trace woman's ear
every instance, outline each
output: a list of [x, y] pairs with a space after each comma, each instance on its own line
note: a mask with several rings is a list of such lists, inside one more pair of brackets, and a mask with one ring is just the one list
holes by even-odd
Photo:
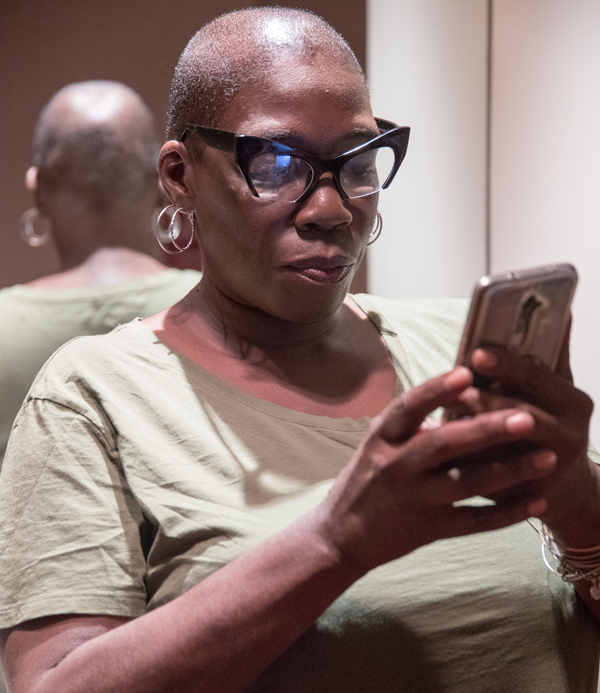
[[176, 207], [192, 211], [193, 207], [193, 192], [190, 186], [192, 170], [192, 159], [184, 144], [179, 141], [172, 140], [165, 143], [160, 151], [158, 169], [160, 181], [168, 197]]
[[30, 192], [35, 195], [37, 191], [38, 185], [38, 170], [36, 166], [32, 166], [27, 169], [25, 176], [25, 183], [26, 189]]

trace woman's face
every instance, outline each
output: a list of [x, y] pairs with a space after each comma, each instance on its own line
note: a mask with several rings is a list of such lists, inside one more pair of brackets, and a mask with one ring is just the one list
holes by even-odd
[[[238, 303], [254, 307], [275, 317], [296, 322], [312, 322], [329, 316], [339, 308], [349, 288], [352, 277], [362, 258], [375, 218], [378, 195], [343, 201], [329, 174], [325, 174], [311, 196], [301, 204], [253, 197], [230, 153], [204, 147], [195, 158], [190, 181], [199, 228], [199, 240], [203, 263], [204, 280], [221, 294]], [[317, 66], [287, 60], [280, 63], [264, 77], [244, 89], [227, 108], [219, 124], [220, 129], [274, 139], [321, 157], [336, 156], [380, 134], [371, 112], [366, 88], [359, 76], [344, 67], [335, 65]]]

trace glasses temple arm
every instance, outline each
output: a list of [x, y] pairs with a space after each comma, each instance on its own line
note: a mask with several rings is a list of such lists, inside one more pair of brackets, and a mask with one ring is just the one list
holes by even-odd
[[197, 135], [207, 144], [213, 148], [230, 152], [234, 150], [236, 134], [230, 132], [206, 127], [198, 125], [188, 124], [180, 139], [182, 142], [187, 132], [192, 132]]

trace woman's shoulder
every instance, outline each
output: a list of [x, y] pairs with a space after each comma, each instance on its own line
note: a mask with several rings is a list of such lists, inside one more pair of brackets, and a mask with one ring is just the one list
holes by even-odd
[[392, 299], [366, 294], [358, 294], [351, 296], [363, 310], [372, 318], [377, 315], [386, 320], [394, 332], [398, 329], [411, 329], [428, 331], [432, 329], [438, 329], [443, 326], [452, 329], [461, 328], [465, 320], [469, 305], [469, 299], [453, 298]]
[[62, 345], [46, 362], [38, 374], [28, 395], [28, 399], [47, 396], [50, 391], [54, 393], [71, 389], [78, 389], [83, 381], [94, 383], [107, 380], [121, 382], [126, 379], [135, 378], [141, 364], [161, 357], [160, 351], [155, 348], [155, 343], [160, 343], [156, 336], [142, 324], [141, 320], [136, 319], [130, 322], [117, 327], [107, 334], [77, 337]]
[[119, 352], [152, 342], [150, 338], [153, 334], [144, 327], [141, 319], [137, 318], [129, 322], [119, 325], [106, 334], [78, 336], [70, 340], [56, 350], [47, 363], [68, 363], [79, 357], [92, 355], [96, 358], [110, 358], [114, 353]]

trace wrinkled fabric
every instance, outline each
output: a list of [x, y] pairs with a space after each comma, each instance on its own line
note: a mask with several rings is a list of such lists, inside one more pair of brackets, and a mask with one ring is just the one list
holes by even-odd
[[113, 284], [67, 289], [37, 289], [22, 284], [0, 290], [0, 411], [0, 466], [2, 461], [13, 422], [37, 373], [54, 351], [71, 339], [78, 336], [103, 334], [135, 318], [153, 315], [183, 298], [200, 281], [201, 273], [191, 270], [171, 269]]
[[[273, 535], [320, 502], [368, 429], [369, 419], [330, 418], [300, 413], [259, 399], [223, 381], [166, 346], [138, 320], [103, 336], [76, 339], [58, 351], [39, 375], [16, 422], [0, 480], [0, 627], [37, 617], [62, 613], [110, 614], [135, 617], [172, 600], [245, 551]], [[516, 693], [594, 692], [599, 648], [591, 617], [575, 598], [574, 590], [545, 568], [537, 532], [526, 522], [506, 529], [434, 543], [370, 572], [344, 593], [250, 690], [268, 693], [398, 693], [473, 693], [509, 691]], [[397, 372], [396, 394], [451, 368], [468, 304], [451, 300], [393, 301], [358, 295], [356, 300], [382, 333]]]

